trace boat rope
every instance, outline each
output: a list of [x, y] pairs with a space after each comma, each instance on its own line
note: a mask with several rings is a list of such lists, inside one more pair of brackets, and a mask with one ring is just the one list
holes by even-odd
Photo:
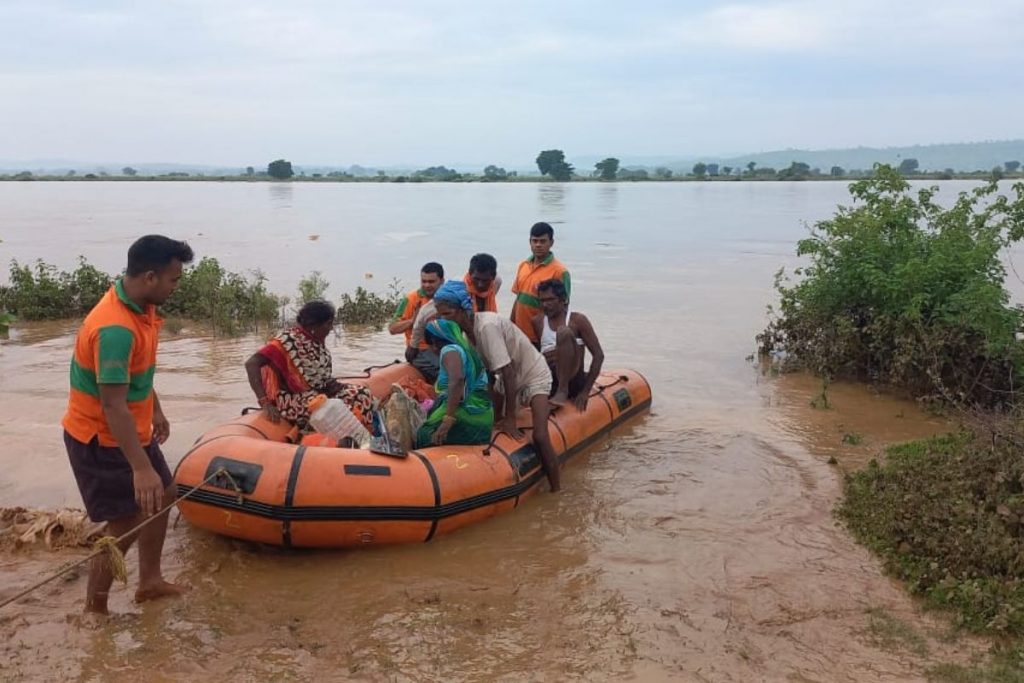
[[626, 375], [623, 374], [618, 376], [616, 380], [607, 384], [598, 385], [598, 391], [590, 395], [593, 395], [591, 396], [602, 393], [606, 390], [620, 383], [628, 383], [630, 378]]
[[362, 374], [358, 375], [350, 375], [337, 377], [338, 380], [355, 379], [365, 379], [371, 377], [371, 370], [384, 369], [404, 362], [398, 359], [395, 359], [389, 363], [378, 365], [372, 365], [362, 370]]
[[64, 565], [54, 573], [0, 603], [0, 609], [4, 608], [63, 575], [98, 556], [106, 554], [114, 578], [123, 583], [127, 583], [127, 575], [124, 557], [119, 545], [124, 540], [130, 538], [141, 529], [167, 512], [178, 503], [192, 495], [211, 480], [223, 475], [241, 499], [243, 492], [233, 477], [224, 467], [220, 467], [205, 479], [162, 509], [119, 537], [115, 538], [109, 535], [101, 537], [94, 543], [92, 552], [84, 558]]

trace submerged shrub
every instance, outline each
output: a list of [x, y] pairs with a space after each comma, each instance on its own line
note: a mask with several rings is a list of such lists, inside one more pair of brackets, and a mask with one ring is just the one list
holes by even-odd
[[[211, 324], [216, 331], [235, 333], [248, 330], [277, 320], [283, 300], [267, 291], [265, 276], [257, 270], [251, 278], [225, 271], [214, 258], [205, 258], [197, 264], [185, 270], [177, 291], [161, 309], [161, 313]], [[84, 316], [110, 288], [114, 278], [99, 270], [80, 257], [77, 268], [73, 272], [60, 271], [54, 266], [39, 260], [32, 267], [13, 261], [10, 270], [10, 284], [0, 288], [0, 310], [10, 317], [4, 320], [9, 324], [15, 314], [19, 319], [30, 320], [58, 319]]]
[[320, 271], [313, 271], [310, 275], [303, 278], [299, 281], [298, 288], [299, 295], [298, 300], [300, 306], [315, 300], [323, 300], [330, 283], [325, 279]]
[[4, 312], [0, 312], [0, 338], [4, 338], [8, 337], [10, 325], [16, 321], [16, 316], [10, 313]]
[[84, 257], [79, 257], [78, 267], [72, 272], [60, 271], [53, 265], [37, 260], [33, 267], [12, 261], [9, 274], [10, 284], [0, 290], [0, 307], [26, 320], [52, 319], [84, 315], [94, 306], [110, 287], [112, 278], [86, 262]]
[[266, 291], [266, 277], [259, 271], [255, 271], [252, 280], [242, 275], [226, 271], [215, 258], [205, 257], [184, 272], [177, 291], [162, 308], [163, 313], [189, 319], [210, 323], [215, 330], [233, 334], [259, 328], [260, 324], [268, 325], [278, 319], [282, 299]]
[[368, 291], [362, 287], [357, 287], [354, 294], [343, 293], [341, 299], [341, 304], [338, 310], [338, 321], [344, 324], [358, 324], [371, 325], [378, 328], [382, 327], [392, 316], [402, 297], [401, 284], [397, 279], [393, 279], [389, 285], [387, 293], [383, 296]]
[[912, 192], [907, 182], [892, 167], [879, 165], [873, 177], [850, 184], [854, 207], [839, 207], [833, 218], [817, 223], [810, 238], [800, 241], [797, 254], [808, 257], [811, 264], [795, 272], [803, 278], [791, 286], [780, 271], [775, 284], [780, 297], [779, 314], [757, 338], [763, 353], [784, 349], [790, 361], [823, 375], [866, 379], [905, 389], [917, 397], [990, 406], [1012, 403], [1024, 376], [1024, 350], [1014, 337], [1024, 320], [1021, 309], [1009, 305], [1000, 250], [1024, 237], [1024, 183], [1015, 184], [1013, 200], [998, 194], [994, 181], [959, 196], [948, 210], [933, 201], [937, 187]]

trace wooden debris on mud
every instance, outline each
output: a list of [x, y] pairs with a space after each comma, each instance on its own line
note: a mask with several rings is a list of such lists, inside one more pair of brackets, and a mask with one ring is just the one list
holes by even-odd
[[0, 551], [16, 550], [26, 546], [34, 546], [41, 542], [51, 551], [67, 547], [88, 547], [101, 535], [105, 528], [105, 524], [91, 521], [83, 510], [67, 508], [55, 510], [32, 510], [20, 507], [0, 508]]

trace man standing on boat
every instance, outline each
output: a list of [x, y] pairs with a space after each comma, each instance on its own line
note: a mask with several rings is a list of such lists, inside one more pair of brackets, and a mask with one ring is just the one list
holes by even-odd
[[438, 317], [456, 322], [481, 355], [488, 370], [494, 377], [494, 415], [503, 414], [503, 419], [496, 427], [518, 441], [524, 437], [516, 422], [516, 414], [520, 406], [529, 406], [532, 414], [532, 439], [545, 471], [552, 493], [560, 489], [559, 463], [548, 432], [549, 400], [552, 378], [545, 359], [520, 329], [509, 320], [491, 312], [474, 313], [469, 294], [463, 282], [452, 280], [442, 286], [435, 296]]
[[533, 317], [541, 313], [537, 287], [543, 280], [556, 279], [562, 281], [567, 294], [571, 293], [570, 273], [561, 262], [557, 260], [551, 250], [554, 239], [554, 230], [547, 222], [537, 222], [531, 228], [529, 238], [532, 256], [520, 263], [511, 290], [516, 296], [511, 313], [511, 319], [536, 346], [540, 342], [533, 325]]
[[[159, 446], [169, 437], [170, 427], [153, 386], [159, 332], [162, 322], [155, 312], [177, 288], [185, 265], [193, 260], [193, 250], [185, 243], [156, 234], [140, 238], [129, 248], [126, 275], [118, 279], [87, 316], [78, 332], [71, 364], [69, 402], [63, 421], [65, 446], [86, 510], [93, 521], [107, 522], [109, 535], [120, 537], [174, 501], [172, 476]], [[180, 594], [182, 589], [162, 579], [161, 557], [167, 526], [166, 512], [119, 545], [125, 553], [137, 537], [139, 542], [139, 585], [134, 597], [137, 602]], [[113, 575], [106, 557], [102, 555], [91, 560], [84, 611], [106, 615]]]
[[[538, 284], [538, 298], [544, 313], [533, 317], [534, 330], [540, 341], [540, 350], [547, 361], [554, 380], [554, 390], [549, 402], [556, 407], [565, 405], [569, 400], [573, 400], [576, 407], [581, 412], [586, 409], [590, 391], [599, 375], [604, 359], [603, 350], [591, 323], [585, 315], [577, 311], [570, 311], [567, 291], [560, 280], [550, 279]], [[591, 363], [588, 373], [583, 372], [585, 349], [590, 351]]]
[[441, 264], [434, 262], [429, 262], [420, 269], [420, 287], [407, 293], [398, 305], [388, 328], [389, 333], [393, 335], [404, 333], [406, 337], [406, 359], [432, 383], [436, 380], [439, 369], [439, 357], [421, 337], [414, 346], [412, 342], [413, 326], [422, 307], [431, 301], [435, 293], [444, 281], [444, 270]]

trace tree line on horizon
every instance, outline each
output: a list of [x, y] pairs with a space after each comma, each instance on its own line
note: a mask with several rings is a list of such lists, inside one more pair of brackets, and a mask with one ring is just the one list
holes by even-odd
[[[269, 162], [263, 172], [249, 165], [241, 175], [209, 175], [177, 171], [156, 175], [140, 175], [137, 169], [125, 165], [118, 176], [104, 171], [80, 175], [73, 169], [62, 175], [36, 175], [28, 170], [9, 175], [0, 174], [0, 180], [75, 179], [93, 180], [106, 179], [190, 179], [201, 180], [258, 179], [291, 180], [297, 177], [304, 180], [411, 182], [460, 182], [471, 181], [494, 182], [547, 178], [560, 182], [597, 180], [602, 181], [646, 181], [730, 179], [789, 180], [858, 178], [871, 177], [875, 169], [847, 169], [834, 164], [827, 172], [804, 162], [792, 161], [787, 168], [758, 167], [757, 162], [751, 160], [744, 166], [721, 165], [717, 163], [698, 161], [689, 172], [680, 172], [661, 165], [651, 170], [645, 167], [623, 167], [618, 158], [608, 157], [594, 164], [594, 169], [587, 174], [581, 174], [567, 161], [563, 149], [542, 150], [535, 159], [540, 176], [529, 176], [494, 165], [487, 165], [480, 174], [460, 172], [442, 165], [428, 167], [411, 173], [390, 175], [380, 169], [374, 176], [360, 176], [344, 171], [307, 174], [301, 171], [297, 176], [291, 162], [282, 158]], [[916, 158], [904, 158], [896, 168], [902, 176], [923, 176], [939, 179], [982, 176], [1000, 178], [1020, 174], [1021, 161], [1011, 160], [987, 170], [959, 171], [949, 168], [938, 170], [922, 170]]]

